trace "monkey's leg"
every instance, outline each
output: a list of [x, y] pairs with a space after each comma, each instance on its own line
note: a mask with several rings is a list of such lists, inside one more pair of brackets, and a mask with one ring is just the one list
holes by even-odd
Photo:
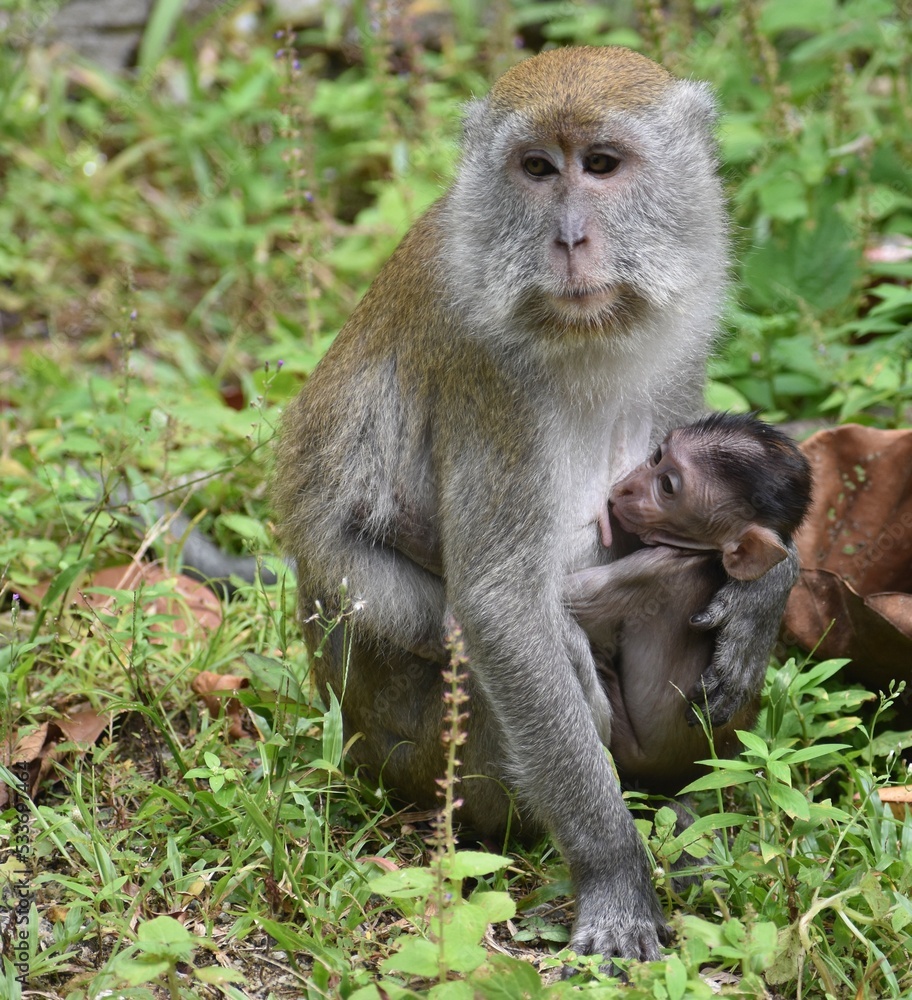
[[[643, 846], [596, 730], [572, 655], [591, 656], [585, 634], [568, 618], [561, 624], [539, 601], [511, 616], [494, 634], [483, 629], [484, 620], [470, 604], [458, 603], [453, 609], [463, 627], [470, 664], [503, 742], [506, 769], [518, 791], [520, 807], [553, 832], [568, 862], [577, 895], [577, 916], [570, 945], [581, 953], [651, 960], [658, 957], [660, 941], [665, 938], [665, 920], [652, 885]], [[528, 622], [534, 623], [534, 635], [530, 637]]]
[[[397, 800], [424, 810], [440, 806], [439, 781], [446, 767], [441, 737], [444, 727], [444, 685], [440, 665], [379, 642], [345, 641], [339, 629], [322, 645], [321, 656], [312, 658], [314, 676], [325, 698], [329, 686], [340, 700], [346, 739], [352, 741], [347, 762], [380, 783]], [[469, 741], [461, 753], [460, 783], [456, 795], [465, 801], [457, 817], [466, 830], [496, 843], [504, 843], [507, 833], [532, 844], [545, 830], [516, 809], [507, 775], [497, 764], [504, 758], [503, 737], [490, 715], [482, 695], [470, 676], [466, 682]], [[303, 628], [311, 651], [321, 643], [323, 633], [313, 622]]]

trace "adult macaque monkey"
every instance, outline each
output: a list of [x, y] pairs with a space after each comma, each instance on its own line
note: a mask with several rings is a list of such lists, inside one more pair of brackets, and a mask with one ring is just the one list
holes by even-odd
[[[785, 434], [746, 415], [716, 414], [671, 432], [649, 460], [614, 486], [600, 520], [602, 543], [611, 549], [620, 529], [647, 544], [623, 558], [573, 573], [567, 581], [567, 602], [594, 644], [608, 659], [599, 670], [613, 709], [610, 748], [622, 778], [673, 794], [700, 772], [695, 762], [709, 753], [703, 728], [687, 724], [687, 697], [699, 705], [703, 675], [712, 661], [715, 640], [711, 631], [695, 631], [689, 622], [729, 580], [755, 581], [788, 556], [787, 546], [808, 511], [811, 494], [811, 473], [808, 461]], [[722, 756], [738, 746], [735, 730], [752, 728], [759, 702], [754, 698], [712, 733], [715, 750]]]
[[[442, 631], [450, 613], [461, 623], [470, 666], [471, 713], [461, 786], [462, 818], [479, 833], [499, 838], [510, 825], [512, 788], [524, 837], [550, 830], [569, 864], [578, 900], [571, 946], [579, 952], [655, 960], [666, 929], [645, 853], [601, 742], [610, 737], [610, 708], [597, 679], [589, 640], [563, 603], [564, 576], [603, 559], [595, 525], [610, 486], [671, 427], [690, 420], [700, 409], [705, 361], [716, 326], [726, 269], [725, 215], [715, 163], [713, 100], [704, 85], [675, 79], [647, 58], [626, 49], [585, 47], [549, 51], [516, 65], [466, 111], [461, 163], [452, 189], [412, 227], [286, 415], [274, 486], [284, 545], [297, 562], [301, 613], [309, 616], [317, 599], [330, 615], [340, 610], [342, 579], [357, 607], [350, 617], [350, 649], [337, 628], [313, 663], [318, 682], [340, 695], [353, 761], [369, 768], [402, 798], [431, 807], [442, 768]], [[703, 615], [703, 625], [719, 628], [707, 697], [713, 724], [721, 724], [754, 696], [795, 570], [790, 558], [751, 585], [725, 586]], [[434, 525], [441, 539], [443, 576], [424, 570], [395, 547], [396, 524]], [[324, 638], [318, 622], [309, 623], [304, 636], [312, 649]]]

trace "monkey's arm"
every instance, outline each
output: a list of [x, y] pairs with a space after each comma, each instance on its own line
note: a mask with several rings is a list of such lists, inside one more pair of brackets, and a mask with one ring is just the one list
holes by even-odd
[[[557, 476], [550, 440], [535, 429], [546, 423], [533, 411], [531, 393], [521, 386], [491, 384], [490, 376], [466, 379], [474, 394], [491, 393], [483, 399], [466, 399], [463, 385], [458, 399], [443, 402], [460, 416], [462, 434], [451, 437], [445, 424], [437, 440], [443, 462], [441, 527], [448, 599], [462, 628], [472, 673], [501, 732], [508, 776], [516, 783], [521, 815], [533, 816], [553, 833], [567, 860], [577, 892], [577, 916], [571, 944], [579, 953], [630, 956], [644, 961], [658, 958], [660, 940], [665, 940], [665, 920], [652, 887], [646, 854], [605, 752], [586, 688], [596, 672], [587, 636], [563, 606], [562, 500], [553, 481]], [[491, 427], [519, 430], [514, 438], [490, 440]], [[486, 414], [490, 427], [476, 426], [476, 414]]]
[[[396, 526], [402, 510], [399, 482], [420, 481], [420, 475], [401, 463], [399, 445], [406, 432], [379, 439], [376, 427], [384, 421], [380, 407], [395, 407], [395, 388], [381, 377], [368, 386], [362, 375], [359, 391], [345, 392], [345, 359], [325, 380], [315, 371], [308, 393], [298, 397], [285, 413], [285, 436], [292, 444], [279, 454], [273, 500], [282, 520], [283, 541], [298, 567], [300, 613], [307, 618], [318, 600], [329, 618], [342, 611], [340, 583], [348, 580], [348, 595], [356, 607], [351, 623], [357, 637], [366, 643], [382, 642], [436, 662], [446, 663], [443, 639], [445, 600], [442, 579], [395, 547]], [[390, 452], [385, 465], [394, 471], [385, 476], [376, 474], [379, 451]], [[322, 432], [325, 425], [336, 429], [332, 435]], [[364, 412], [353, 411], [358, 403]]]
[[718, 592], [706, 608], [691, 619], [691, 625], [700, 630], [718, 629], [713, 660], [688, 696], [708, 717], [714, 728], [723, 725], [755, 696], [762, 683], [789, 594], [798, 577], [799, 564], [796, 546], [791, 541], [787, 546], [789, 555], [756, 581], [729, 580]]
[[704, 561], [707, 557], [666, 546], [645, 547], [609, 564], [587, 568], [570, 574], [565, 581], [565, 601], [571, 612], [593, 642], [603, 650], [610, 650], [616, 643], [621, 627], [625, 625], [643, 627], [652, 616], [666, 612], [674, 604], [678, 582], [692, 573], [695, 561]]

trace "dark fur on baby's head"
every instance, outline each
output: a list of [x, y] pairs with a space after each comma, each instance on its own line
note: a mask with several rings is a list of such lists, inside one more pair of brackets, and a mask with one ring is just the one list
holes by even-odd
[[812, 476], [809, 463], [797, 446], [785, 433], [749, 414], [713, 413], [692, 424], [679, 428], [675, 433], [697, 453], [705, 455], [707, 467], [740, 503], [749, 503], [754, 513], [753, 520], [776, 531], [785, 542], [789, 542], [806, 515], [811, 502]]

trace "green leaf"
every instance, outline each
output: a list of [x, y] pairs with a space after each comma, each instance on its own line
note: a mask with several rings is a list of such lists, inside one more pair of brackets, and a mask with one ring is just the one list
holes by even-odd
[[744, 260], [743, 283], [745, 298], [774, 313], [805, 303], [819, 310], [835, 309], [848, 299], [859, 276], [859, 251], [846, 225], [834, 207], [823, 206], [814, 219], [778, 225], [770, 238]]
[[478, 890], [470, 896], [469, 904], [480, 909], [484, 913], [487, 923], [495, 923], [511, 919], [516, 913], [516, 904], [508, 893], [488, 890]]
[[709, 921], [694, 915], [686, 914], [680, 917], [684, 939], [694, 939], [704, 942], [710, 949], [716, 949], [722, 944], [722, 926], [717, 922]]
[[242, 984], [246, 982], [247, 978], [246, 973], [241, 972], [224, 968], [218, 965], [212, 965], [194, 969], [194, 974], [196, 978], [205, 983], [218, 986], [224, 983], [237, 983]]
[[382, 994], [378, 985], [372, 984], [358, 989], [349, 995], [348, 1000], [395, 1000], [400, 997], [406, 996], [412, 1000], [414, 994], [393, 983], [384, 980]]
[[469, 941], [466, 937], [454, 936], [450, 931], [444, 939], [444, 960], [448, 969], [455, 972], [469, 973], [480, 967], [487, 960], [487, 950], [479, 944]]
[[753, 115], [733, 112], [725, 115], [719, 135], [722, 157], [729, 164], [740, 163], [752, 158], [756, 152], [766, 141], [764, 134], [757, 126]]
[[750, 411], [751, 405], [747, 398], [733, 386], [716, 380], [708, 380], [704, 397], [707, 408], [713, 411], [727, 411], [742, 413]]
[[666, 961], [665, 968], [665, 982], [668, 992], [669, 1000], [682, 1000], [687, 989], [688, 975], [687, 969], [679, 957], [672, 954]]
[[432, 1000], [474, 1000], [476, 993], [471, 984], [464, 980], [451, 980], [446, 982], [440, 983], [431, 988], [427, 995]]
[[258, 687], [281, 694], [295, 701], [300, 699], [300, 687], [290, 671], [287, 664], [277, 659], [252, 652], [244, 653], [243, 658], [250, 670], [251, 676], [256, 683]]
[[322, 743], [323, 757], [331, 764], [334, 769], [338, 769], [341, 763], [343, 744], [343, 728], [340, 703], [333, 690], [329, 688], [330, 706], [323, 718], [323, 730]]
[[412, 868], [383, 874], [369, 879], [368, 884], [372, 891], [391, 899], [425, 897], [430, 894], [436, 884], [436, 876], [429, 868]]
[[746, 748], [765, 759], [771, 753], [764, 739], [755, 733], [737, 729], [736, 734]]
[[381, 969], [385, 972], [400, 972], [425, 978], [436, 978], [438, 973], [438, 946], [429, 941], [417, 937], [406, 940], [399, 950], [381, 963]]
[[60, 571], [53, 580], [46, 593], [42, 602], [42, 607], [49, 607], [69, 590], [72, 585], [79, 577], [93, 562], [93, 558], [87, 558], [78, 561]]
[[774, 984], [786, 983], [795, 980], [799, 974], [800, 961], [804, 954], [799, 927], [796, 923], [784, 928], [778, 933], [777, 952], [772, 962], [764, 972], [764, 981]]
[[137, 58], [138, 69], [146, 73], [157, 65], [164, 53], [173, 29], [184, 8], [184, 0], [157, 0], [155, 5], [146, 23]]
[[[452, 947], [457, 948], [472, 945], [477, 945], [484, 935], [488, 926], [488, 919], [483, 909], [463, 900], [454, 900], [450, 905], [430, 919], [429, 924], [432, 937], [443, 939], [445, 950]], [[458, 971], [471, 971], [462, 968]]]
[[471, 981], [480, 987], [479, 995], [486, 1000], [534, 1000], [547, 994], [540, 977], [536, 969], [528, 962], [508, 956], [498, 954], [491, 956], [487, 964], [472, 975]]
[[130, 985], [135, 986], [151, 982], [166, 974], [172, 964], [168, 960], [146, 955], [142, 955], [134, 958], [122, 956], [117, 959], [114, 966], [117, 974]]
[[741, 773], [728, 769], [723, 771], [715, 772], [695, 780], [681, 790], [681, 794], [692, 792], [703, 791], [747, 784], [749, 780]]
[[446, 856], [441, 860], [441, 865], [446, 877], [454, 879], [475, 878], [495, 872], [505, 867], [511, 863], [511, 859], [500, 855], [471, 851], [459, 851], [453, 856]]
[[785, 174], [769, 179], [758, 191], [761, 209], [774, 218], [787, 222], [805, 218], [809, 213], [807, 197], [804, 184], [797, 178]]
[[772, 34], [791, 29], [803, 29], [815, 33], [834, 23], [835, 7], [834, 0], [769, 0], [760, 8], [759, 25], [761, 32]]
[[706, 832], [743, 826], [757, 818], [746, 814], [730, 813], [716, 813], [700, 817], [686, 828], [681, 835], [685, 840], [692, 836], [699, 836]]
[[831, 753], [837, 753], [843, 749], [847, 749], [851, 746], [847, 744], [816, 744], [816, 745], [800, 749], [793, 752], [787, 752], [781, 759], [791, 765], [804, 762], [824, 756]]
[[770, 778], [785, 785], [791, 785], [791, 772], [789, 767], [781, 761], [770, 758], [765, 763], [765, 767]]
[[329, 968], [335, 968], [336, 957], [335, 953], [323, 946], [322, 942], [316, 937], [301, 930], [290, 923], [266, 918], [260, 918], [255, 922], [277, 942], [280, 947], [289, 952], [304, 952], [314, 955]]
[[219, 525], [227, 528], [242, 538], [253, 543], [258, 548], [269, 548], [271, 543], [270, 537], [262, 520], [239, 513], [222, 513], [218, 518]]
[[192, 954], [194, 946], [194, 938], [186, 928], [177, 920], [167, 915], [162, 915], [140, 923], [137, 932], [137, 946], [148, 954], [167, 955], [177, 960], [187, 960]]
[[804, 794], [798, 790], [777, 782], [769, 782], [768, 789], [770, 798], [785, 812], [791, 817], [801, 819], [809, 819], [810, 815], [809, 803]]

